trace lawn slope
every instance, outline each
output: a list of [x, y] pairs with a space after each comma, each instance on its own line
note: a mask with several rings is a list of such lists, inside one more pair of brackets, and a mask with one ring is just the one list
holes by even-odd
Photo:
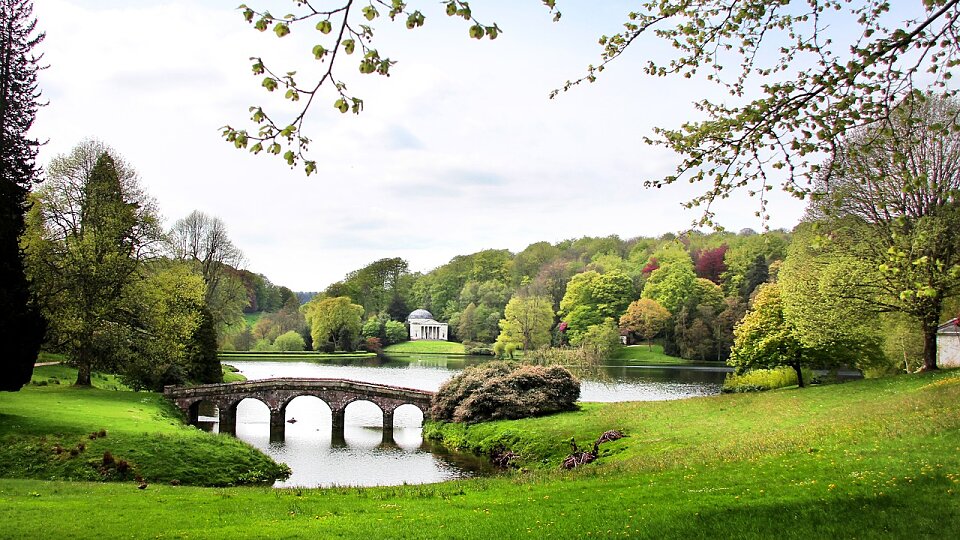
[[[48, 366], [35, 369], [34, 380], [46, 384], [42, 386], [32, 385], [17, 393], [0, 393], [0, 477], [82, 480], [129, 480], [139, 475], [149, 482], [173, 482], [196, 485], [219, 486], [269, 482], [285, 472], [285, 468], [248, 445], [231, 437], [214, 435], [183, 424], [181, 414], [158, 393], [119, 391], [97, 388], [78, 388], [65, 384], [50, 384], [59, 375], [66, 375], [69, 381], [76, 375], [64, 366]], [[112, 459], [103, 456], [108, 451]]]
[[[157, 485], [141, 491], [131, 484], [45, 482], [14, 479], [0, 480], [0, 518], [5, 536], [28, 537], [39, 531], [55, 537], [98, 536], [223, 538], [227, 537], [420, 538], [573, 538], [612, 537], [677, 538], [839, 538], [956, 537], [960, 529], [960, 372], [953, 371], [748, 395], [732, 395], [660, 403], [588, 404], [580, 411], [537, 419], [476, 425], [467, 429], [445, 425], [431, 427], [433, 435], [474, 448], [503, 443], [521, 454], [526, 470], [503, 477], [421, 486], [364, 489], [272, 490], [261, 488], [213, 489]], [[628, 437], [606, 445], [600, 461], [573, 472], [557, 470], [572, 436], [583, 445], [606, 429], [623, 429]]]

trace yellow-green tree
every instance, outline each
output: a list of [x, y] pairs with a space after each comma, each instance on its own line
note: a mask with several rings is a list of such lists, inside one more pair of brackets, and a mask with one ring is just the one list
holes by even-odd
[[643, 340], [648, 342], [648, 346], [652, 348], [652, 339], [664, 329], [671, 317], [670, 312], [656, 301], [648, 298], [642, 298], [631, 303], [619, 320], [621, 330], [639, 337]]
[[552, 301], [544, 296], [517, 296], [512, 297], [505, 309], [505, 318], [500, 320], [499, 325], [501, 330], [497, 339], [497, 343], [517, 343], [525, 350], [531, 350], [549, 345], [551, 338], [550, 331], [553, 325], [554, 316], [552, 309]]
[[44, 313], [50, 323], [48, 339], [53, 346], [67, 352], [71, 363], [78, 368], [77, 385], [89, 386], [93, 368], [115, 367], [123, 358], [132, 327], [136, 324], [136, 311], [131, 311], [131, 298], [137, 285], [145, 276], [143, 263], [155, 254], [162, 236], [154, 203], [139, 186], [135, 172], [109, 148], [97, 141], [86, 141], [77, 146], [70, 154], [55, 158], [48, 168], [48, 177], [35, 196], [24, 241], [29, 273]]
[[316, 350], [322, 350], [327, 343], [335, 350], [356, 350], [362, 328], [363, 307], [353, 303], [349, 297], [335, 297], [333, 298], [318, 298], [305, 305], [305, 316], [310, 327], [313, 345]]

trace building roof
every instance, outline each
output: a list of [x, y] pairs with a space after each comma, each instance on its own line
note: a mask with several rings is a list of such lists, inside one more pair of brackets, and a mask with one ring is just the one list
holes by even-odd
[[960, 334], [960, 326], [958, 326], [958, 319], [954, 318], [938, 326], [937, 334]]
[[428, 311], [424, 309], [417, 309], [410, 313], [407, 320], [433, 319], [433, 315]]

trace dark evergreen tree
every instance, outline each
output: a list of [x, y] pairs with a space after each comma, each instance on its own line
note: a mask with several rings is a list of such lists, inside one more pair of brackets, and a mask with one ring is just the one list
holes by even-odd
[[28, 0], [0, 0], [0, 108], [0, 342], [5, 345], [4, 364], [0, 366], [0, 391], [17, 391], [30, 380], [35, 360], [46, 329], [46, 323], [31, 296], [23, 265], [24, 257], [18, 241], [24, 230], [24, 213], [27, 207], [27, 195], [31, 186], [40, 178], [36, 160], [39, 144], [37, 140], [28, 138], [27, 134], [34, 121], [40, 95], [36, 78], [40, 57], [31, 52], [43, 39], [44, 33], [35, 33], [36, 19], [32, 17], [33, 3]]
[[217, 337], [213, 315], [206, 306], [201, 306], [200, 311], [201, 316], [199, 324], [192, 337], [187, 357], [189, 362], [188, 375], [191, 380], [201, 383], [216, 383], [223, 382], [221, 366], [217, 354]]

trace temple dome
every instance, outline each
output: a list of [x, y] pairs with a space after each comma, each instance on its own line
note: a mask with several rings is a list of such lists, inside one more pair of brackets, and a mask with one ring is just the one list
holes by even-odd
[[424, 309], [417, 309], [410, 313], [406, 320], [429, 319], [433, 319], [433, 315], [428, 311]]

